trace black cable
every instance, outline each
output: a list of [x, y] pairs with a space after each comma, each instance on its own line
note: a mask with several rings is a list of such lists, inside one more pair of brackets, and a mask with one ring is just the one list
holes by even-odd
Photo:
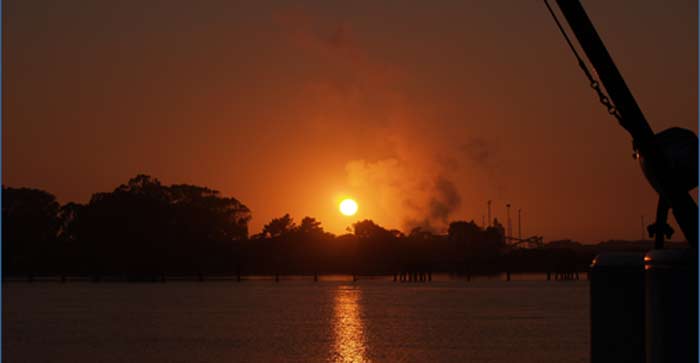
[[549, 6], [548, 0], [544, 0], [545, 4], [556, 24], [561, 33], [565, 39], [569, 47], [576, 58], [580, 67], [588, 79], [592, 88], [596, 91], [600, 101], [607, 109], [609, 114], [614, 116], [620, 124], [624, 126], [621, 116], [608, 97], [600, 88], [600, 83], [594, 78], [583, 60], [576, 50], [571, 41], [550, 5]]
[[552, 9], [547, 0], [544, 0], [545, 4], [547, 7], [558, 28], [565, 39], [568, 45], [575, 56], [581, 68], [584, 72], [593, 86], [593, 83], [597, 83], [590, 73], [585, 64], [583, 60], [578, 53], [572, 43]]

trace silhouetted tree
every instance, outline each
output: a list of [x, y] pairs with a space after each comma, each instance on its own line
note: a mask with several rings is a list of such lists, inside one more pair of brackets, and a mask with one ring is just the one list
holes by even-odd
[[385, 241], [394, 238], [394, 234], [393, 233], [378, 225], [371, 220], [363, 220], [353, 224], [354, 233], [357, 238], [367, 240]]
[[293, 231], [296, 226], [292, 218], [289, 214], [285, 214], [285, 215], [279, 218], [275, 218], [270, 222], [263, 227], [262, 234], [265, 237], [278, 237], [289, 233]]
[[394, 238], [400, 239], [405, 237], [405, 234], [399, 230], [395, 229], [392, 229], [388, 231], [394, 236]]
[[218, 191], [198, 186], [182, 184], [183, 185], [174, 185], [168, 188], [168, 201], [175, 213], [177, 225], [190, 227], [186, 230], [181, 232], [192, 234], [200, 238], [205, 238], [213, 241], [222, 242], [245, 239], [248, 234], [247, 224], [250, 219], [250, 212], [247, 207], [234, 198], [222, 197]]
[[[146, 175], [138, 175], [126, 184], [118, 186], [112, 193], [95, 193], [85, 208], [78, 208], [77, 217], [66, 227], [82, 244], [90, 257], [87, 269], [94, 272], [125, 272], [137, 275], [159, 273], [165, 270], [177, 270], [194, 271], [219, 267], [224, 263], [222, 253], [231, 253], [230, 246], [233, 241], [242, 240], [247, 237], [247, 224], [250, 219], [250, 210], [234, 198], [221, 197], [218, 191], [191, 185], [164, 186], [156, 179]], [[67, 220], [73, 212], [66, 211]]]
[[318, 235], [324, 233], [322, 226], [321, 228], [321, 223], [314, 218], [308, 216], [303, 218], [300, 224], [296, 229], [301, 233], [307, 235]]
[[363, 220], [353, 224], [354, 233], [356, 240], [355, 255], [357, 260], [356, 265], [358, 270], [373, 271], [375, 272], [380, 271], [395, 270], [400, 260], [400, 255], [407, 252], [401, 250], [406, 247], [401, 245], [399, 239], [394, 232], [388, 230], [380, 226], [371, 220]]
[[79, 219], [79, 214], [84, 210], [85, 206], [74, 202], [70, 202], [60, 207], [58, 215], [59, 227], [58, 234], [59, 240], [63, 242], [76, 241], [77, 237], [77, 233], [76, 229], [80, 228], [77, 222]]
[[42, 190], [25, 188], [2, 187], [2, 233], [3, 265], [6, 271], [24, 270], [26, 272], [34, 272], [38, 269], [47, 269], [49, 265], [53, 264], [52, 258], [56, 249], [56, 239], [59, 228], [58, 213], [60, 206], [53, 195]]
[[94, 274], [125, 274], [133, 278], [141, 278], [163, 273], [229, 272], [262, 273], [391, 273], [418, 274], [434, 271], [455, 271], [456, 265], [473, 273], [496, 272], [507, 267], [511, 271], [553, 271], [571, 272], [575, 269], [585, 269], [599, 248], [630, 248], [628, 243], [603, 243], [595, 247], [568, 241], [550, 243], [544, 249], [506, 249], [505, 230], [496, 218], [490, 228], [483, 229], [473, 221], [455, 221], [450, 223], [447, 235], [435, 234], [428, 225], [413, 229], [406, 235], [396, 229], [388, 230], [371, 220], [363, 220], [353, 224], [349, 233], [337, 237], [325, 231], [317, 219], [307, 216], [297, 225], [289, 214], [271, 220], [251, 242], [247, 238], [251, 211], [235, 198], [225, 197], [215, 190], [200, 186], [184, 184], [167, 186], [151, 176], [140, 174], [110, 192], [95, 193], [87, 204], [68, 203], [60, 208], [53, 195], [40, 190], [23, 188], [3, 188], [3, 260], [5, 272], [20, 273], [51, 272], [78, 272]]

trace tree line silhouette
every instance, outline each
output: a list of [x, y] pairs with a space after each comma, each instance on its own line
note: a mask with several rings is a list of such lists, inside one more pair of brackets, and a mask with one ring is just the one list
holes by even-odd
[[370, 220], [359, 221], [352, 225], [352, 233], [336, 235], [325, 231], [317, 219], [306, 216], [297, 224], [289, 214], [270, 220], [259, 234], [249, 236], [248, 224], [252, 216], [249, 208], [235, 198], [222, 196], [218, 191], [204, 187], [184, 184], [166, 186], [149, 175], [138, 175], [111, 192], [94, 194], [87, 204], [68, 203], [61, 206], [52, 194], [38, 189], [2, 187], [2, 261], [4, 275], [71, 274], [98, 276], [119, 275], [131, 278], [178, 274], [316, 274], [321, 273], [386, 274], [421, 271], [466, 274], [483, 274], [503, 272], [547, 272], [584, 270], [599, 250], [570, 241], [560, 241], [535, 249], [510, 248], [506, 243], [504, 228], [496, 219], [491, 227], [483, 228], [472, 221], [453, 221], [446, 235], [439, 235], [417, 228], [406, 234], [394, 229], [388, 230]]

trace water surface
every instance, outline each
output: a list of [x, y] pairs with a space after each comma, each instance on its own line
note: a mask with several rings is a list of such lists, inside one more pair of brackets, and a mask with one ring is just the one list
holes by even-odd
[[533, 281], [435, 281], [431, 283], [394, 283], [382, 280], [313, 282], [308, 279], [275, 283], [271, 281], [221, 282], [171, 282], [159, 284], [95, 283], [7, 283], [3, 285], [2, 359], [9, 362], [456, 362], [587, 362], [589, 354], [588, 287], [587, 282]]

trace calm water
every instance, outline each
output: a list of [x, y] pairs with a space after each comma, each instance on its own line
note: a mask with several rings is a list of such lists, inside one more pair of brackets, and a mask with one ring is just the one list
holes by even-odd
[[438, 362], [587, 362], [589, 353], [588, 282], [505, 281], [443, 281], [426, 284], [395, 284], [388, 281], [360, 281], [356, 283], [337, 281], [285, 281], [278, 283], [268, 281], [144, 284], [102, 283], [9, 283], [3, 285], [2, 359], [8, 362]]

